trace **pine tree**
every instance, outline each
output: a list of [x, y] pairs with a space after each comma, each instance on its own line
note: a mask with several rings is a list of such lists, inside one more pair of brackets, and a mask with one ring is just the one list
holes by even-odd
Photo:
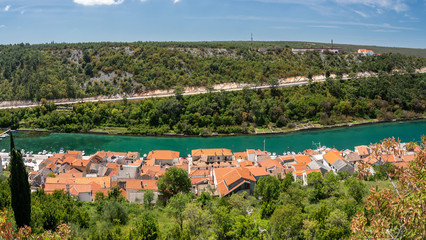
[[10, 163], [10, 173], [9, 182], [11, 193], [11, 202], [14, 213], [16, 223], [18, 227], [30, 226], [31, 216], [31, 203], [30, 188], [28, 180], [28, 174], [26, 170], [23, 162], [22, 155], [19, 150], [15, 149], [12, 133], [10, 133], [11, 142], [10, 143], [10, 154], [11, 158]]

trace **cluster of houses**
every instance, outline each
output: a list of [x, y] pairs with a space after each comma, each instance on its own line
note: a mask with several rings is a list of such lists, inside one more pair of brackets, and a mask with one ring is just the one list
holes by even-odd
[[[106, 196], [113, 186], [122, 190], [123, 195], [129, 202], [142, 202], [145, 190], [153, 190], [155, 202], [159, 194], [157, 186], [158, 179], [172, 167], [180, 168], [187, 172], [191, 180], [193, 193], [197, 195], [204, 191], [217, 196], [225, 196], [243, 191], [253, 193], [256, 182], [262, 177], [272, 175], [284, 178], [286, 174], [291, 173], [295, 180], [300, 180], [303, 184], [307, 185], [307, 174], [314, 172], [324, 174], [331, 171], [336, 174], [343, 171], [352, 174], [356, 171], [358, 163], [367, 161], [376, 164], [382, 161], [388, 161], [400, 167], [407, 167], [420, 149], [408, 152], [403, 145], [400, 153], [389, 153], [378, 156], [372, 154], [372, 149], [367, 146], [356, 146], [355, 151], [347, 150], [341, 151], [324, 147], [316, 150], [309, 149], [299, 154], [290, 154], [279, 156], [272, 155], [265, 151], [250, 149], [243, 152], [233, 152], [229, 149], [222, 148], [214, 149], [200, 149], [192, 150], [190, 157], [180, 157], [180, 152], [165, 150], [158, 150], [152, 151], [145, 157], [141, 157], [139, 153], [133, 152], [124, 153], [99, 151], [91, 156], [84, 156], [81, 151], [69, 151], [52, 155], [41, 162], [38, 171], [34, 171], [29, 174], [29, 180], [33, 189], [43, 188], [46, 193], [50, 194], [57, 190], [62, 190], [84, 201], [93, 201], [101, 192]], [[370, 169], [374, 175], [374, 168]]]

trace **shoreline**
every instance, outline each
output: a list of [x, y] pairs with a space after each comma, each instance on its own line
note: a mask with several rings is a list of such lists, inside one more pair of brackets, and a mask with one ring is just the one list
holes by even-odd
[[[298, 128], [289, 129], [288, 131], [274, 132], [252, 133], [246, 133], [248, 134], [240, 133], [221, 134], [201, 135], [194, 135], [176, 134], [168, 133], [160, 135], [152, 134], [143, 134], [145, 135], [126, 133], [111, 133], [104, 131], [75, 132], [69, 132], [71, 133], [80, 134], [84, 134], [121, 136], [144, 137], [167, 137], [184, 138], [193, 137], [210, 138], [221, 137], [244, 136], [249, 136], [272, 135], [282, 135], [299, 132], [318, 131], [322, 130], [343, 128], [348, 127], [348, 128], [366, 125], [373, 125], [386, 123], [399, 122], [419, 121], [426, 120], [426, 116], [420, 116], [422, 117], [410, 118], [399, 118], [388, 120], [374, 120], [370, 121], [366, 120], [356, 123], [344, 123], [332, 125], [316, 127], [301, 128], [297, 129]], [[58, 132], [50, 130], [28, 129], [17, 129], [16, 131], [24, 132], [57, 133], [67, 133], [65, 132]]]

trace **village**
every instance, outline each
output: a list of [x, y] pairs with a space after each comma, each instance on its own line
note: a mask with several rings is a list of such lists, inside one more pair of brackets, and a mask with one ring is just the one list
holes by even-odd
[[[278, 156], [261, 150], [248, 149], [243, 152], [233, 152], [229, 149], [222, 148], [214, 149], [196, 149], [187, 157], [181, 157], [179, 152], [167, 150], [151, 150], [147, 156], [142, 156], [137, 152], [122, 152], [100, 151], [90, 156], [85, 156], [83, 151], [69, 151], [51, 154], [31, 155], [23, 154], [25, 164], [29, 172], [29, 180], [32, 191], [43, 189], [48, 195], [59, 189], [83, 201], [93, 201], [100, 192], [106, 195], [114, 187], [118, 188], [129, 202], [142, 203], [146, 189], [154, 192], [154, 203], [158, 199], [159, 193], [157, 186], [158, 179], [169, 169], [173, 167], [181, 168], [188, 173], [192, 186], [192, 191], [196, 196], [205, 191], [216, 196], [224, 196], [245, 191], [252, 195], [256, 182], [262, 177], [272, 175], [282, 179], [290, 172], [295, 180], [307, 186], [307, 174], [317, 171], [323, 175], [330, 171], [334, 173], [345, 172], [350, 175], [357, 172], [359, 164], [367, 163], [374, 164], [389, 162], [398, 167], [406, 168], [415, 157], [420, 147], [408, 150], [408, 144], [402, 142], [397, 151], [383, 153], [379, 155], [373, 154], [374, 149], [365, 145], [355, 147], [354, 151], [347, 149], [342, 151], [325, 147], [319, 147], [315, 150], [308, 149], [298, 154], [288, 152]], [[1, 151], [0, 156], [3, 167], [7, 168], [10, 158], [8, 153]], [[369, 167], [370, 174], [374, 174], [374, 169]]]

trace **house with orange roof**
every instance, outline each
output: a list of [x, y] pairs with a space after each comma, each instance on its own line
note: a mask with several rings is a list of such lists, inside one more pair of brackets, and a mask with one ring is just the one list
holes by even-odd
[[213, 168], [213, 175], [214, 183], [218, 191], [219, 196], [223, 197], [233, 193], [236, 193], [240, 191], [248, 191], [249, 193], [253, 193], [256, 180], [252, 173], [251, 173], [249, 169], [242, 167], [236, 167], [232, 168]]
[[323, 165], [324, 165], [331, 168], [331, 165], [336, 161], [340, 159], [343, 160], [345, 160], [340, 154], [339, 152], [334, 150], [331, 150], [329, 151], [323, 155]]
[[296, 159], [295, 161], [294, 155], [287, 155], [285, 156], [281, 156], [277, 158], [276, 159], [281, 162], [282, 165], [287, 164], [297, 164]]
[[248, 160], [244, 160], [244, 161], [239, 162], [239, 166], [244, 167], [250, 166], [254, 166], [254, 163], [253, 162]]
[[233, 155], [230, 149], [220, 148], [218, 149], [198, 149], [192, 150], [192, 160], [195, 161], [199, 161], [208, 163], [212, 163], [226, 161], [232, 161], [233, 159]]
[[81, 184], [59, 183], [46, 183], [44, 186], [44, 190], [46, 194], [53, 194], [55, 190], [56, 191], [62, 191], [71, 195], [77, 198], [82, 201], [86, 201], [88, 202], [93, 201], [92, 189], [92, 185], [90, 184]]
[[179, 157], [180, 153], [176, 151], [164, 150], [153, 150], [155, 151], [150, 151], [147, 157], [147, 160], [151, 160], [154, 159], [154, 165], [160, 165], [164, 166], [165, 165], [173, 166], [179, 159]]
[[212, 176], [211, 175], [211, 170], [194, 170], [193, 172], [192, 170], [189, 176], [191, 178], [208, 177]]
[[371, 148], [369, 148], [369, 147], [365, 145], [360, 145], [362, 146], [355, 146], [355, 153], [357, 153], [361, 159], [363, 159], [367, 157], [371, 154]]
[[312, 161], [309, 155], [295, 155], [294, 157], [295, 161], [299, 164], [307, 164], [311, 162]]
[[247, 152], [234, 152], [234, 159], [236, 160], [245, 161], [243, 160], [248, 160], [248, 156]]
[[90, 173], [91, 160], [76, 159], [71, 163], [71, 167], [74, 168], [75, 168], [82, 172], [89, 173]]
[[364, 56], [374, 56], [374, 52], [372, 50], [364, 49], [358, 49], [358, 53], [363, 55]]
[[302, 173], [302, 179], [303, 185], [307, 185], [308, 184], [307, 179], [309, 174], [312, 173], [317, 172], [321, 173], [320, 169], [307, 169], [308, 170], [304, 170]]
[[142, 166], [140, 175], [142, 180], [153, 180], [158, 179], [158, 178], [157, 174], [162, 170], [161, 166], [149, 166], [145, 165], [143, 166]]
[[285, 171], [283, 166], [278, 159], [269, 159], [259, 163], [259, 166], [263, 167], [269, 174], [274, 175], [283, 175]]
[[265, 177], [271, 175], [264, 169], [266, 168], [253, 166], [250, 166], [246, 167], [252, 174], [255, 178], [257, 182], [260, 178], [261, 177]]
[[144, 194], [146, 190], [152, 190], [154, 193], [154, 198], [153, 202], [155, 203], [158, 197], [158, 193], [157, 180], [148, 180], [130, 179], [126, 179], [125, 187], [126, 195], [126, 199], [130, 202], [134, 202], [139, 203], [143, 202]]

